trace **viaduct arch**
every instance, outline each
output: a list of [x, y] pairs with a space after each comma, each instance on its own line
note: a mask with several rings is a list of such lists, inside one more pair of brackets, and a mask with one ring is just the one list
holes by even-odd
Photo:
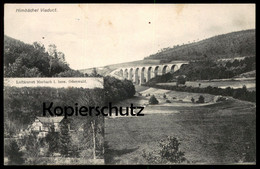
[[189, 64], [187, 63], [179, 63], [175, 64], [166, 64], [160, 65], [142, 66], [132, 67], [124, 68], [120, 68], [114, 71], [117, 72], [118, 76], [124, 79], [127, 79], [133, 82], [134, 84], [139, 85], [143, 84], [150, 80], [151, 78], [171, 72], [175, 72], [180, 69], [182, 65]]

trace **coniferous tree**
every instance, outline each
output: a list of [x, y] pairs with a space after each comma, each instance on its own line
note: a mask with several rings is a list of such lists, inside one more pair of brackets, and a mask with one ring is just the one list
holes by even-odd
[[61, 155], [66, 157], [67, 156], [69, 155], [70, 138], [68, 123], [68, 120], [66, 119], [65, 119], [61, 122], [60, 127], [59, 143], [60, 151]]
[[16, 165], [23, 164], [24, 162], [24, 160], [22, 156], [23, 156], [23, 155], [22, 151], [21, 153], [19, 147], [16, 141], [14, 139], [10, 144], [6, 151], [8, 159], [8, 164], [12, 165]]
[[53, 124], [52, 126], [51, 124], [50, 131], [46, 137], [46, 140], [49, 146], [48, 153], [50, 154], [54, 154], [52, 153], [58, 152], [59, 148], [59, 136], [57, 132], [55, 132], [55, 128]]
[[37, 133], [31, 133], [31, 134], [25, 137], [24, 136], [23, 143], [24, 141], [23, 145], [24, 144], [26, 148], [25, 156], [26, 154], [26, 159], [25, 163], [27, 164], [34, 165], [38, 164], [39, 160], [40, 152], [42, 150], [40, 150], [42, 142], [42, 139], [40, 139], [37, 137]]
[[93, 68], [91, 75], [93, 77], [98, 77], [97, 69], [95, 68]]
[[149, 104], [158, 104], [159, 102], [154, 95], [152, 95], [149, 100]]

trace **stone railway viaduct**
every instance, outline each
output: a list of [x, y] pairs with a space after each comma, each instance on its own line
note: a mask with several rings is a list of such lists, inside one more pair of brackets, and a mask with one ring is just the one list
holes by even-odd
[[188, 64], [188, 62], [183, 62], [181, 63], [170, 64], [156, 65], [147, 65], [132, 67], [119, 68], [110, 73], [111, 74], [121, 79], [127, 79], [133, 82], [134, 84], [139, 85], [143, 84], [150, 80], [152, 78], [157, 76], [158, 75], [162, 75], [170, 72], [174, 72], [180, 69], [182, 65]]

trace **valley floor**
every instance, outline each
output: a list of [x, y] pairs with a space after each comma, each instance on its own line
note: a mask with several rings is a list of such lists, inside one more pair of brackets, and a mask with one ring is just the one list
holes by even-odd
[[[105, 119], [105, 164], [148, 164], [142, 156], [143, 151], [149, 152], [158, 149], [158, 141], [169, 136], [173, 136], [178, 138], [181, 144], [180, 149], [185, 152], [185, 156], [190, 163], [200, 164], [233, 163], [245, 162], [245, 156], [251, 157], [251, 161], [255, 161], [256, 143], [256, 128], [255, 124], [256, 114], [255, 104], [230, 98], [224, 102], [213, 103], [214, 95], [202, 94], [205, 97], [205, 101], [212, 104], [208, 105], [192, 106], [189, 100], [192, 97], [196, 98], [201, 94], [195, 93], [177, 92], [151, 88], [136, 88], [142, 95], [117, 103], [121, 106], [130, 105], [131, 102], [135, 105], [146, 105], [148, 102], [148, 97], [144, 96], [148, 94], [155, 94], [159, 101], [159, 105], [155, 106], [148, 105], [144, 109], [145, 116], [137, 117], [121, 117], [113, 118], [109, 117]], [[164, 93], [172, 102], [165, 106], [165, 100], [162, 96]]]

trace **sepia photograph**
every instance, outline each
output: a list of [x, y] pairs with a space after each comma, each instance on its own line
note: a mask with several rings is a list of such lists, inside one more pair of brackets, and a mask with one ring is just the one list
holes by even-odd
[[4, 48], [3, 53], [4, 87], [3, 91], [4, 165], [210, 165], [256, 165], [256, 33], [255, 29], [256, 19], [256, 5], [252, 3], [236, 4], [161, 4], [154, 3], [140, 4], [58, 4], [53, 3], [27, 4], [19, 4], [5, 3], [4, 8]]

